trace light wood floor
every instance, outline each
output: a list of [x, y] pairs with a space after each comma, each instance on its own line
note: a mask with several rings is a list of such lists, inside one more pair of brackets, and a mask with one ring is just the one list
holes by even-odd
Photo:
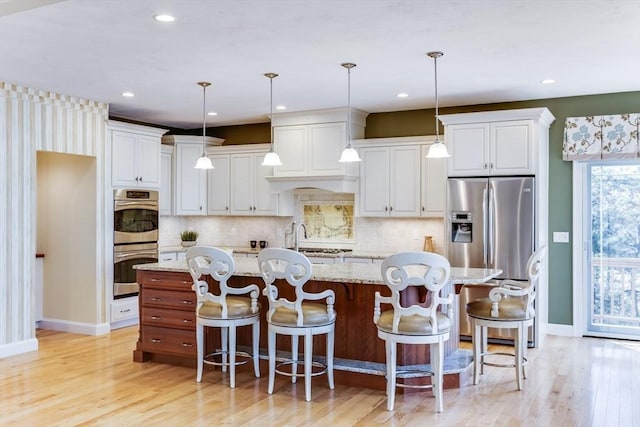
[[397, 395], [395, 412], [386, 412], [384, 392], [339, 386], [330, 391], [323, 376], [313, 379], [313, 402], [305, 402], [303, 381], [293, 386], [283, 377], [277, 377], [275, 394], [268, 396], [266, 371], [261, 379], [253, 378], [247, 366], [239, 369], [236, 390], [228, 388], [228, 378], [217, 371], [207, 371], [201, 384], [195, 383], [195, 369], [151, 363], [132, 363], [132, 351], [137, 335], [137, 326], [115, 331], [107, 336], [94, 337], [49, 331], [38, 331], [40, 351], [0, 360], [0, 426], [69, 426], [73, 425], [134, 426], [250, 425], [261, 426], [431, 426], [640, 426], [640, 343], [589, 338], [547, 337], [541, 349], [530, 350], [527, 380], [523, 392], [516, 391], [513, 370], [488, 367], [478, 386], [466, 384], [460, 389], [444, 391], [445, 413], [434, 413], [434, 400], [430, 391], [408, 395]]

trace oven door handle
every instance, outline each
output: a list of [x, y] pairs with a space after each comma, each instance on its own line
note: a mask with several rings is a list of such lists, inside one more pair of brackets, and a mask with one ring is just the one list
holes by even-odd
[[152, 202], [130, 201], [116, 201], [114, 207], [115, 211], [124, 210], [134, 208], [146, 209], [156, 211], [160, 208], [157, 202]]
[[114, 262], [118, 262], [125, 261], [137, 258], [153, 258], [157, 259], [157, 251], [142, 251], [137, 251], [117, 253], [114, 254]]

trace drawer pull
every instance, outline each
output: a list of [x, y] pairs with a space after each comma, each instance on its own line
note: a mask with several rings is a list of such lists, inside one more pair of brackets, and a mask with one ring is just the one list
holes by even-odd
[[162, 339], [158, 338], [154, 338], [150, 339], [150, 342], [155, 343], [161, 343], [162, 341]]
[[191, 343], [182, 343], [182, 347], [193, 347], [193, 344]]
[[151, 316], [151, 319], [154, 320], [162, 320], [162, 316]]
[[121, 310], [120, 309], [120, 313], [127, 313], [131, 311], [131, 309], [129, 308]]
[[153, 282], [159, 282], [162, 280], [160, 279], [154, 278], [150, 278], [150, 281]]
[[187, 281], [183, 280], [182, 282], [183, 284], [187, 284], [191, 285], [194, 283], [191, 281]]
[[161, 301], [164, 299], [161, 297], [151, 297], [151, 301]]
[[193, 301], [189, 300], [182, 300], [182, 302], [181, 300], [182, 304], [188, 305], [192, 305], [193, 303]]
[[192, 323], [193, 321], [189, 319], [183, 319], [183, 323]]

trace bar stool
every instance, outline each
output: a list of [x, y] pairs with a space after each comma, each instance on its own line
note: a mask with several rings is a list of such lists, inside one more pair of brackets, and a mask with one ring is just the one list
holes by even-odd
[[[449, 339], [452, 322], [452, 309], [445, 313], [437, 309], [443, 304], [448, 304], [450, 308], [453, 301], [453, 294], [446, 297], [440, 297], [441, 289], [448, 283], [450, 274], [450, 264], [445, 258], [435, 253], [423, 252], [402, 252], [384, 259], [381, 268], [382, 277], [386, 285], [391, 291], [391, 297], [382, 297], [379, 292], [375, 292], [374, 321], [378, 330], [378, 337], [385, 341], [386, 356], [387, 402], [387, 410], [392, 411], [394, 406], [396, 387], [423, 388], [432, 388], [437, 412], [443, 412], [443, 391], [444, 343]], [[397, 384], [397, 376], [410, 371], [398, 371], [396, 365], [397, 343], [404, 344], [425, 344], [430, 346], [430, 372], [413, 372], [418, 374], [431, 375], [431, 385], [419, 385]], [[425, 306], [415, 305], [408, 307], [402, 307], [400, 292], [410, 287], [418, 287], [425, 288], [427, 293]], [[381, 304], [391, 305], [391, 310], [381, 311]]]
[[[197, 366], [197, 382], [201, 382], [204, 364], [221, 366], [224, 373], [229, 367], [230, 375], [230, 387], [235, 389], [235, 365], [246, 362], [236, 362], [236, 355], [253, 358], [255, 377], [260, 377], [259, 362], [260, 307], [257, 300], [259, 293], [258, 285], [253, 284], [240, 288], [227, 287], [227, 281], [233, 274], [235, 265], [232, 257], [225, 251], [214, 247], [202, 246], [193, 246], [186, 251], [186, 262], [194, 284], [191, 288], [197, 293], [196, 320]], [[236, 327], [252, 325], [253, 355], [243, 352], [236, 352]], [[204, 327], [211, 327], [220, 328], [221, 340], [221, 350], [204, 355]], [[219, 293], [216, 295], [210, 291], [206, 275], [218, 283]], [[221, 356], [221, 362], [214, 361], [213, 357]]]
[[[262, 293], [268, 298], [269, 306], [266, 317], [268, 325], [268, 340], [269, 374], [268, 393], [273, 394], [276, 373], [291, 377], [291, 381], [295, 384], [297, 376], [304, 376], [306, 401], [311, 401], [311, 377], [326, 373], [330, 389], [334, 389], [333, 365], [334, 333], [336, 316], [334, 309], [335, 294], [331, 289], [316, 293], [304, 292], [303, 287], [312, 275], [312, 267], [308, 258], [299, 252], [278, 248], [267, 248], [260, 252], [258, 258], [259, 269], [266, 286]], [[276, 367], [276, 334], [292, 336], [291, 346], [292, 350], [291, 359], [280, 363]], [[312, 360], [313, 350], [313, 336], [326, 333], [326, 366]], [[298, 337], [304, 337], [304, 351], [303, 356], [304, 374], [297, 374], [298, 356]], [[292, 301], [286, 298], [287, 289], [285, 283], [294, 288], [294, 296]], [[292, 365], [291, 373], [280, 369], [286, 365]], [[326, 304], [312, 303], [307, 300], [326, 300]], [[323, 369], [317, 372], [312, 371], [314, 366]]]
[[[490, 366], [515, 368], [517, 389], [522, 390], [522, 379], [527, 377], [524, 367], [526, 363], [527, 335], [528, 327], [533, 324], [535, 314], [534, 303], [538, 278], [541, 272], [542, 263], [547, 251], [547, 247], [543, 246], [531, 255], [527, 263], [528, 281], [503, 280], [498, 287], [493, 288], [490, 292], [488, 298], [477, 299], [467, 304], [466, 310], [471, 320], [474, 365], [473, 370], [473, 382], [475, 386], [479, 381], [479, 375], [483, 373], [484, 365]], [[487, 342], [487, 331], [489, 327], [515, 330], [514, 345], [514, 353], [496, 352], [489, 352]], [[485, 361], [485, 356], [494, 355], [513, 356], [514, 364], [497, 363]]]

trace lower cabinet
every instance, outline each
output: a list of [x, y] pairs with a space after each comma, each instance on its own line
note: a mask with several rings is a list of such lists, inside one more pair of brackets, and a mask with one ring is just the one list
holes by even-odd
[[197, 299], [195, 292], [191, 289], [192, 281], [189, 273], [173, 272], [137, 271], [137, 280], [140, 285], [139, 303], [140, 319], [139, 337], [133, 357], [134, 361], [142, 362], [150, 359], [153, 354], [157, 354], [196, 357], [195, 314]]

